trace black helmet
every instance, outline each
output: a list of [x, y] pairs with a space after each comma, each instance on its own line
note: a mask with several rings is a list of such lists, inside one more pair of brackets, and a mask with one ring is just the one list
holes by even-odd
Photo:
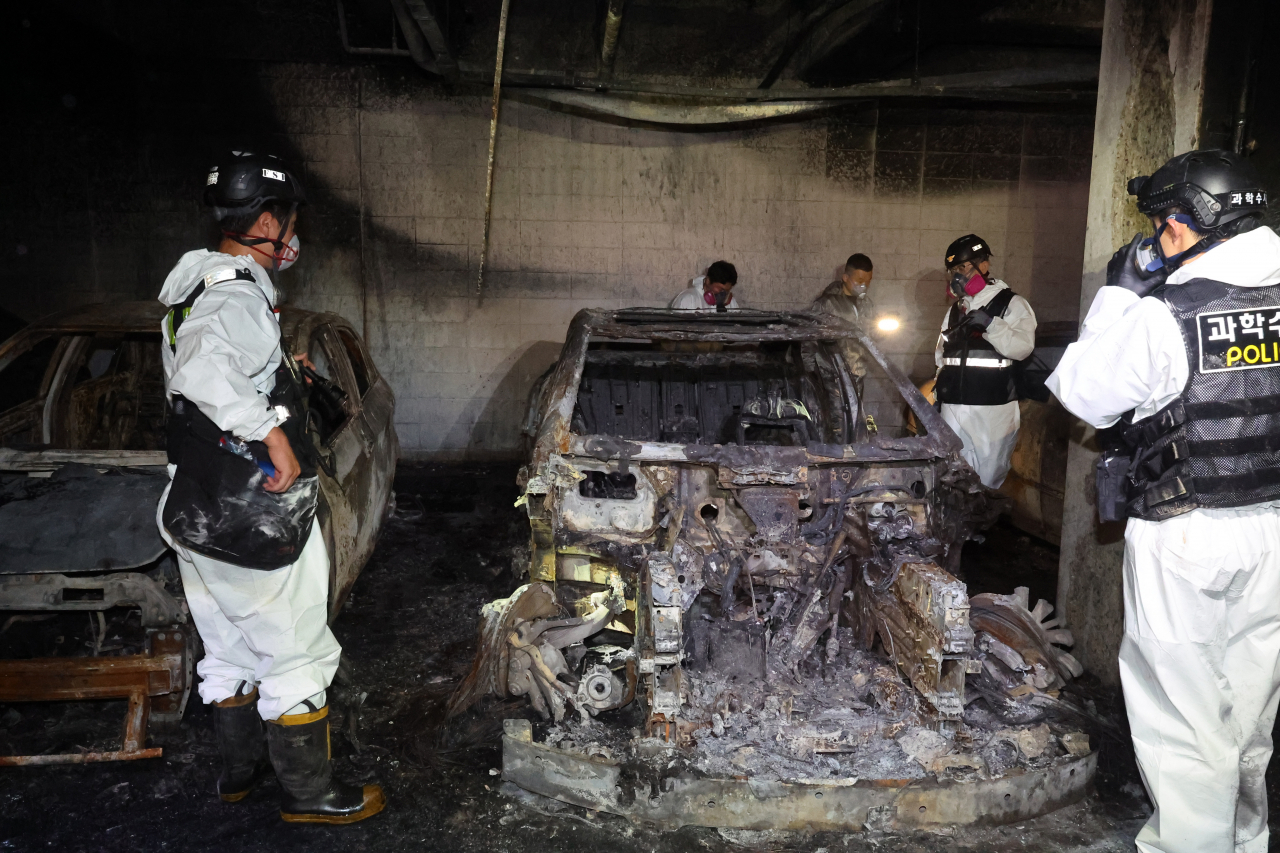
[[213, 208], [215, 217], [220, 221], [227, 217], [253, 213], [270, 201], [296, 206], [307, 203], [305, 190], [298, 178], [288, 169], [280, 158], [269, 154], [258, 154], [246, 151], [231, 151], [222, 161], [210, 167], [206, 180], [203, 203]]
[[1152, 175], [1133, 178], [1128, 183], [1128, 193], [1137, 196], [1137, 206], [1141, 213], [1151, 215], [1175, 206], [1185, 209], [1195, 220], [1200, 231], [1214, 229], [1248, 215], [1262, 212], [1267, 207], [1267, 194], [1256, 168], [1239, 154], [1224, 150], [1196, 150], [1177, 155], [1166, 163]]
[[955, 240], [948, 246], [944, 258], [944, 265], [948, 268], [967, 261], [989, 258], [993, 253], [986, 241], [974, 234], [969, 234]]

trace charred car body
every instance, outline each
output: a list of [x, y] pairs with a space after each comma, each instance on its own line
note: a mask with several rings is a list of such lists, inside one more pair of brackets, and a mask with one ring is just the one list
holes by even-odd
[[[169, 480], [165, 467], [166, 404], [161, 359], [160, 321], [166, 309], [156, 301], [80, 307], [40, 320], [0, 344], [0, 563], [0, 610], [4, 610], [3, 658], [0, 662], [0, 701], [123, 698], [130, 702], [122, 750], [0, 758], [2, 763], [43, 763], [147, 757], [160, 751], [145, 749], [147, 718], [179, 719], [190, 694], [199, 640], [187, 614], [176, 564], [156, 528], [157, 503]], [[280, 316], [285, 351], [308, 352], [323, 380], [312, 386], [309, 407], [321, 447], [319, 520], [330, 556], [330, 619], [336, 615], [373, 548], [382, 522], [393, 502], [392, 483], [399, 448], [393, 426], [394, 398], [352, 326], [339, 316], [283, 307]]]
[[[486, 694], [525, 696], [542, 716], [562, 725], [539, 745], [525, 721], [507, 721], [503, 775], [525, 788], [578, 804], [662, 822], [754, 827], [863, 825], [870, 810], [898, 802], [886, 793], [841, 788], [857, 770], [828, 758], [842, 782], [827, 792], [784, 788], [764, 799], [716, 770], [734, 771], [703, 748], [730, 727], [753, 728], [733, 762], [750, 777], [761, 740], [795, 741], [792, 712], [814, 701], [845, 722], [834, 733], [805, 730], [801, 769], [818, 753], [851, 755], [874, 738], [891, 738], [896, 731], [853, 694], [872, 692], [894, 707], [899, 732], [913, 720], [953, 734], [963, 731], [966, 673], [982, 674], [986, 656], [975, 648], [967, 590], [954, 574], [963, 541], [996, 518], [1003, 504], [959, 458], [960, 442], [918, 392], [859, 329], [822, 316], [744, 311], [722, 314], [635, 309], [578, 313], [558, 362], [535, 390], [531, 407], [532, 455], [519, 480], [532, 531], [529, 583], [483, 609], [476, 663], [450, 702], [455, 715]], [[1004, 798], [1010, 820], [1078, 794], [1071, 784], [1033, 806]], [[1035, 674], [1042, 685], [1070, 676], [1070, 666], [1046, 650]], [[624, 783], [624, 767], [655, 776], [651, 797]], [[923, 805], [908, 821], [948, 822], [948, 811], [936, 804], [925, 820]], [[570, 754], [551, 746], [566, 738], [596, 745]], [[609, 741], [603, 719], [640, 736]], [[881, 648], [901, 676], [876, 662], [872, 648]], [[693, 766], [696, 782], [669, 769]], [[908, 409], [922, 429], [907, 430]], [[628, 717], [592, 718], [619, 709]]]

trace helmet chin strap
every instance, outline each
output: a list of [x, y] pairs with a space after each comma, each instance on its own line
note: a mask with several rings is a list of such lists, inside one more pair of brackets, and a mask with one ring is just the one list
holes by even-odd
[[[1172, 256], [1166, 257], [1160, 238], [1168, 226], [1167, 218], [1157, 231], [1153, 241], [1158, 250], [1165, 268], [1171, 273], [1177, 270], [1188, 257], [1206, 252], [1219, 245], [1209, 236], [1203, 236], [1192, 246], [1187, 249]], [[1184, 214], [1174, 214], [1169, 217], [1181, 223], [1189, 228], [1195, 233], [1200, 233], [1195, 227], [1193, 220]]]
[[[294, 203], [282, 221], [276, 238], [264, 237], [257, 237], [237, 232], [223, 231], [223, 235], [260, 255], [271, 258], [271, 272], [273, 277], [278, 274], [282, 254], [290, 248], [283, 239], [296, 213], [298, 204]], [[257, 247], [265, 243], [270, 243], [275, 251], [269, 254]]]

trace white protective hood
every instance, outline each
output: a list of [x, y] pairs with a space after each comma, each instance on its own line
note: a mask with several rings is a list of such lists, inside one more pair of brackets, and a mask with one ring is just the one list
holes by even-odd
[[275, 305], [275, 289], [266, 271], [251, 256], [236, 256], [202, 249], [186, 252], [167, 276], [158, 298], [164, 305], [173, 305], [183, 301], [206, 274], [215, 270], [230, 267], [246, 269], [253, 273], [257, 283], [274, 308]]

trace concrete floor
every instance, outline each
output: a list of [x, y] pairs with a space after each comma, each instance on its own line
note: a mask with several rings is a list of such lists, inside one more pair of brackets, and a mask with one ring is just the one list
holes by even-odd
[[[270, 779], [240, 804], [224, 805], [213, 794], [217, 765], [210, 713], [194, 699], [181, 725], [152, 730], [152, 743], [166, 749], [162, 759], [101, 765], [0, 770], [0, 850], [121, 851], [397, 851], [401, 850], [576, 851], [794, 850], [799, 851], [1125, 851], [1148, 811], [1126, 743], [1103, 742], [1096, 793], [1078, 805], [1017, 826], [898, 835], [878, 833], [800, 835], [723, 832], [694, 828], [663, 834], [617, 819], [531, 798], [512, 798], [500, 790], [498, 736], [501, 718], [526, 714], [524, 701], [497, 704], [442, 728], [442, 704], [470, 660], [479, 606], [511, 590], [510, 566], [527, 534], [524, 519], [513, 507], [514, 466], [403, 466], [396, 485], [400, 507], [334, 628], [353, 667], [352, 682], [333, 691], [336, 709], [348, 708], [366, 693], [353, 734], [350, 713], [332, 739], [338, 774], [352, 781], [378, 780], [388, 789], [387, 812], [362, 824], [336, 829], [288, 826], [277, 819], [277, 785]], [[122, 705], [0, 705], [0, 749], [74, 750], [77, 745], [105, 744], [117, 736]], [[1057, 551], [1008, 527], [998, 527], [984, 544], [966, 552], [965, 573], [973, 591], [1008, 591], [1019, 582], [1052, 592]], [[1114, 709], [1114, 697], [1086, 679], [1083, 685], [1103, 710]]]

